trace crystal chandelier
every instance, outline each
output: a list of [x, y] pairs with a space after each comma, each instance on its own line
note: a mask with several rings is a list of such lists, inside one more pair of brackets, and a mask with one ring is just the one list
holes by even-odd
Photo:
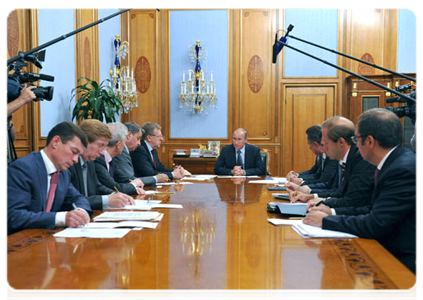
[[207, 53], [202, 48], [198, 40], [196, 44], [189, 47], [191, 50], [189, 54], [191, 61], [195, 63], [195, 69], [188, 70], [188, 82], [185, 81], [185, 70], [183, 74], [182, 82], [180, 88], [181, 89], [179, 98], [180, 102], [179, 108], [183, 108], [187, 109], [189, 113], [195, 113], [200, 114], [204, 112], [207, 114], [209, 108], [216, 108], [217, 102], [216, 88], [213, 79], [213, 73], [210, 74], [210, 80], [205, 80], [205, 73], [201, 68], [200, 59], [206, 59]]
[[136, 84], [133, 73], [133, 68], [130, 70], [129, 66], [121, 66], [121, 59], [125, 59], [126, 56], [129, 52], [129, 44], [127, 41], [121, 42], [118, 34], [114, 41], [115, 55], [114, 66], [114, 70], [110, 70], [110, 74], [112, 78], [113, 86], [113, 90], [117, 97], [118, 96], [123, 105], [123, 111], [126, 112], [130, 111], [134, 107], [138, 107], [138, 95], [137, 91]]

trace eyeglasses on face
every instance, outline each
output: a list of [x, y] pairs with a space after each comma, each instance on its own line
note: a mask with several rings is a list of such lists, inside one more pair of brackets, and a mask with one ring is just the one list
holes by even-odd
[[368, 136], [366, 135], [364, 136], [352, 136], [351, 138], [354, 144], [357, 144], [358, 143], [358, 139], [361, 138], [365, 138]]
[[159, 137], [157, 138], [162, 139], [163, 137], [163, 135], [158, 135], [150, 134], [150, 136]]

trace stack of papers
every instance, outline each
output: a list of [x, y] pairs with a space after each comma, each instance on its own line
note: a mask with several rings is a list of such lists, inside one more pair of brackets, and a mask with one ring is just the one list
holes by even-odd
[[301, 237], [306, 238], [358, 238], [358, 236], [338, 231], [326, 230], [319, 227], [304, 224], [302, 220], [298, 220], [276, 219], [268, 219], [269, 222], [277, 226], [284, 225], [292, 226], [292, 227]]
[[161, 200], [134, 200], [135, 204], [136, 205], [127, 205], [123, 207], [117, 208], [108, 208], [111, 210], [150, 210], [153, 208], [182, 208], [184, 207], [180, 204], [160, 204]]
[[92, 229], [84, 227], [80, 228], [67, 228], [53, 235], [54, 237], [71, 238], [78, 238], [82, 237], [91, 238], [121, 238], [132, 230], [127, 228], [115, 229]]
[[209, 180], [217, 176], [215, 175], [193, 175], [189, 177], [183, 177], [182, 180], [199, 180], [197, 181]]
[[152, 211], [154, 212], [105, 212], [94, 218], [94, 221], [148, 221], [159, 221], [163, 218], [163, 214], [158, 212]]

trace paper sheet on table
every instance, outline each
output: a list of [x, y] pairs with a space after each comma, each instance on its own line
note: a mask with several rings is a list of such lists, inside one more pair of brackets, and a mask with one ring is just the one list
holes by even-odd
[[216, 177], [216, 175], [193, 175], [189, 177], [183, 177], [182, 180], [193, 180], [198, 181], [209, 180]]
[[150, 210], [154, 208], [182, 208], [184, 207], [180, 204], [161, 204], [161, 200], [133, 200], [135, 201], [135, 205], [127, 205], [123, 207], [119, 208], [108, 208], [111, 210], [140, 210]]
[[256, 175], [246, 176], [240, 176], [224, 175], [220, 175], [216, 177], [219, 178], [258, 178], [260, 177]]
[[125, 228], [129, 227], [133, 227], [150, 228], [155, 229], [158, 225], [160, 223], [155, 222], [141, 221], [124, 221], [120, 222], [94, 222], [88, 223], [83, 227], [92, 229], [97, 228], [112, 228], [125, 227]]
[[269, 184], [277, 184], [286, 183], [287, 181], [285, 177], [269, 177], [268, 179], [260, 180], [250, 180], [249, 183]]
[[267, 220], [274, 225], [279, 226], [283, 225], [292, 226], [300, 222], [302, 222], [302, 220], [298, 220], [282, 219], [271, 218]]
[[121, 238], [131, 231], [131, 229], [124, 228], [114, 229], [105, 228], [103, 229], [91, 229], [83, 227], [81, 228], [67, 228], [53, 235], [54, 237], [71, 238], [78, 238], [82, 237], [91, 238]]
[[357, 236], [350, 234], [342, 232], [322, 229], [322, 228], [305, 224], [301, 221], [300, 222], [293, 225], [293, 229], [298, 233], [304, 238], [358, 238]]
[[149, 212], [132, 212], [134, 211], [126, 212], [127, 211], [111, 212], [107, 211], [94, 218], [94, 221], [127, 221], [131, 220], [136, 221], [136, 220], [141, 221], [160, 221], [163, 216], [160, 216], [164, 214], [155, 211]]
[[162, 183], [159, 183], [158, 186], [163, 186], [163, 185], [165, 186], [170, 185], [185, 184], [194, 184], [191, 182], [166, 182]]

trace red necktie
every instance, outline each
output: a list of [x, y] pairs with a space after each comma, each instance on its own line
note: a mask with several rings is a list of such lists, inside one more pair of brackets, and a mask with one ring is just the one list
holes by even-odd
[[50, 212], [52, 205], [54, 196], [58, 181], [59, 176], [59, 172], [58, 171], [51, 174], [51, 178], [50, 187], [47, 199], [46, 209], [45, 210], [46, 212]]
[[153, 160], [154, 168], [157, 169], [157, 163], [156, 158], [153, 151], [154, 151], [154, 149], [152, 150], [151, 151], [153, 158]]

